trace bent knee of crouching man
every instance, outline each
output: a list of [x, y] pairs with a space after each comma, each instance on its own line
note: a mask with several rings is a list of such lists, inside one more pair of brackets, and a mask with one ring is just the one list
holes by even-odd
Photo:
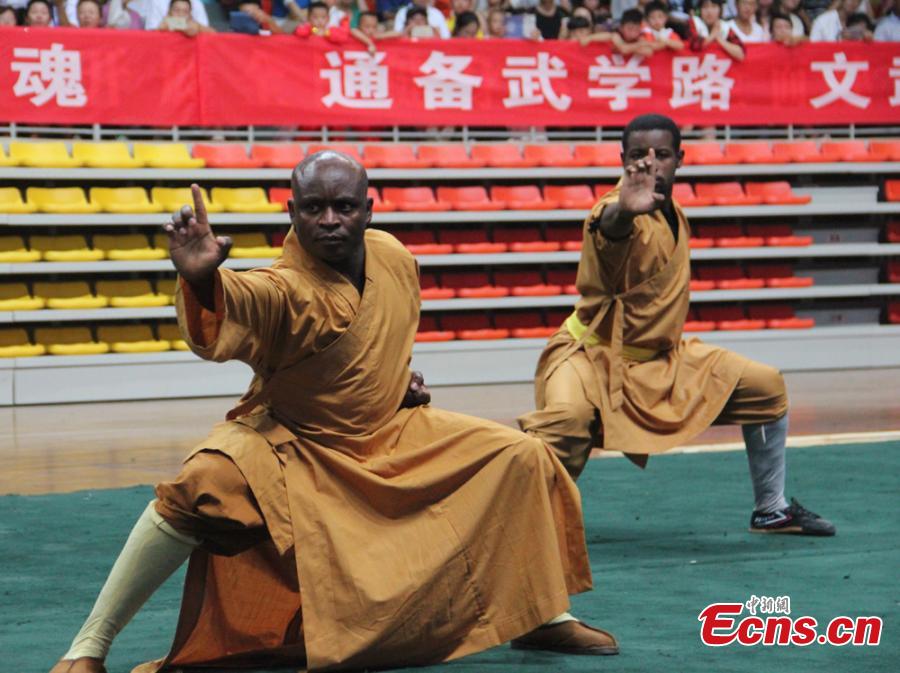
[[596, 443], [599, 431], [599, 416], [592, 405], [586, 403], [582, 404], [553, 405], [540, 410], [521, 416], [518, 420], [521, 430], [539, 439], [551, 449], [572, 477], [577, 478], [583, 470], [593, 447]]
[[734, 421], [741, 423], [762, 423], [774, 421], [782, 417], [788, 412], [789, 404], [785, 381], [781, 371], [768, 365], [751, 361], [746, 367], [726, 407], [725, 416], [734, 416]]

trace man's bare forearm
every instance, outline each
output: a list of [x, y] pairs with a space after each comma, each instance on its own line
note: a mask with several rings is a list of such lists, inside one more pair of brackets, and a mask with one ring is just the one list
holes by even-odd
[[612, 240], [624, 239], [630, 235], [634, 227], [634, 219], [635, 215], [622, 209], [619, 203], [612, 203], [605, 207], [596, 226], [604, 236]]

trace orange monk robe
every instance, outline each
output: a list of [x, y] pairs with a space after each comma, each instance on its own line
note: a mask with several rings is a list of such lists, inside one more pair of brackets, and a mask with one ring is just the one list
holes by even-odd
[[366, 234], [365, 288], [361, 296], [347, 279], [303, 250], [293, 232], [286, 238], [283, 256], [271, 268], [242, 273], [218, 271], [215, 312], [204, 311], [184, 283], [177, 300], [180, 323], [194, 352], [209, 360], [239, 359], [251, 365], [257, 376], [238, 411], [256, 410], [217, 427], [195, 451], [219, 451], [230, 457], [245, 476], [272, 539], [231, 557], [197, 552], [191, 563], [175, 643], [165, 665], [296, 663], [304, 645], [309, 669], [384, 667], [438, 662], [488, 648], [528, 632], [567, 609], [568, 595], [591, 588], [578, 491], [558, 460], [542, 442], [501, 425], [427, 407], [398, 410], [410, 380], [409, 363], [420, 311], [416, 260], [391, 235], [370, 229]]

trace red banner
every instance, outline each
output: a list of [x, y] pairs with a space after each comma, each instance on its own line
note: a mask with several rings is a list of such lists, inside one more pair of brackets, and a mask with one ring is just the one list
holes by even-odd
[[512, 40], [387, 40], [370, 56], [358, 42], [335, 45], [319, 38], [261, 37], [224, 34], [187, 38], [177, 34], [93, 30], [0, 28], [0, 121], [38, 123], [235, 126], [246, 125], [328, 126], [453, 125], [486, 126], [575, 126], [622, 125], [635, 114], [653, 111], [668, 114], [683, 124], [784, 125], [789, 124], [900, 124], [900, 44], [818, 43], [790, 49], [777, 45], [747, 45], [747, 59], [737, 63], [717, 49], [701, 53], [664, 51], [645, 59], [615, 55], [605, 46], [582, 47], [572, 42], [535, 42]]

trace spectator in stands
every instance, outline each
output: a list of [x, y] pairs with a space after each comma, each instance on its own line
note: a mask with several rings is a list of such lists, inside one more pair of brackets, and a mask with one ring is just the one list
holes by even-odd
[[478, 16], [473, 12], [462, 12], [455, 16], [454, 28], [452, 34], [453, 38], [466, 38], [475, 39], [481, 37], [481, 25]]
[[168, 13], [159, 24], [157, 30], [165, 31], [180, 32], [188, 36], [193, 37], [202, 32], [215, 32], [211, 27], [202, 25], [193, 18], [191, 8], [192, 4], [192, 0], [171, 0]]
[[676, 51], [683, 49], [684, 45], [676, 32], [668, 25], [669, 19], [668, 8], [662, 0], [654, 0], [646, 6], [646, 24], [643, 28], [643, 33], [654, 48], [659, 49], [668, 48]]
[[[408, 24], [407, 17], [409, 12], [414, 8], [420, 8], [425, 14], [426, 20], [425, 25], [432, 27], [439, 37], [445, 38], [449, 38], [451, 35], [444, 16], [439, 10], [432, 6], [432, 0], [412, 0], [412, 4], [401, 8], [397, 11], [394, 21], [394, 30], [398, 32], [404, 31]], [[415, 23], [419, 23], [418, 19]]]
[[424, 38], [441, 37], [436, 28], [429, 24], [428, 14], [424, 8], [417, 6], [410, 6], [405, 14], [405, 20], [404, 32], [407, 37], [412, 38]]
[[50, 3], [46, 0], [29, 0], [26, 9], [24, 19], [24, 25], [32, 27], [53, 27], [52, 10]]
[[573, 15], [569, 20], [567, 26], [567, 39], [578, 42], [583, 45], [587, 44], [593, 33], [592, 23], [588, 19], [581, 15]]
[[652, 55], [654, 49], [650, 42], [643, 36], [643, 13], [637, 9], [629, 9], [624, 12], [621, 18], [618, 30], [612, 34], [613, 50], [625, 55], [635, 54], [645, 57]]
[[18, 26], [18, 15], [15, 9], [9, 6], [0, 6], [0, 26]]
[[346, 42], [352, 37], [365, 45], [369, 53], [374, 53], [376, 49], [374, 42], [366, 33], [356, 28], [350, 28], [348, 19], [339, 25], [330, 25], [330, 9], [324, 2], [314, 1], [309, 4], [308, 11], [308, 23], [302, 24], [295, 29], [294, 35], [301, 38], [321, 37], [335, 44], [341, 44]]
[[792, 47], [807, 42], [808, 38], [802, 33], [799, 35], [794, 34], [794, 26], [791, 19], [788, 15], [777, 13], [772, 13], [770, 21], [772, 41], [785, 46]]
[[537, 4], [531, 12], [535, 17], [535, 24], [543, 39], [547, 40], [556, 39], [563, 39], [565, 36], [565, 20], [569, 13], [561, 7], [556, 0], [539, 0]]
[[446, 20], [448, 28], [455, 37], [457, 32], [455, 30], [457, 18], [460, 15], [464, 13], [475, 13], [475, 0], [451, 0], [450, 5], [450, 13]]
[[[156, 30], [168, 14], [170, 2], [169, 0], [138, 0], [131, 3], [131, 8], [139, 14], [143, 20], [145, 29], [150, 30]], [[209, 21], [205, 6], [202, 0], [197, 0], [190, 3], [191, 9], [191, 15], [194, 21], [201, 25], [205, 26], [209, 26]]]
[[[238, 7], [238, 11], [242, 12], [250, 17], [259, 27], [259, 31], [267, 31], [273, 34], [280, 34], [284, 32], [279, 22], [271, 15], [262, 8], [261, 0], [240, 0]], [[196, 2], [202, 2], [202, 0], [193, 0]]]
[[730, 30], [738, 36], [743, 43], [763, 43], [769, 41], [770, 37], [767, 32], [757, 21], [756, 16], [758, 5], [757, 0], [737, 0], [736, 7], [737, 15], [730, 23]]
[[358, 26], [359, 16], [364, 11], [368, 11], [368, 7], [365, 0], [335, 0], [329, 10], [329, 25], [334, 26], [340, 25], [343, 20], [347, 19], [349, 23], [349, 27], [354, 28]]
[[408, 0], [376, 0], [376, 13], [385, 21], [389, 23], [393, 23], [397, 13], [402, 7], [408, 4]]
[[373, 12], [367, 11], [361, 13], [359, 17], [358, 30], [364, 35], [373, 41], [403, 37], [403, 34], [392, 31], [385, 31], [382, 25], [379, 23], [377, 14]]
[[713, 44], [717, 45], [730, 56], [737, 61], [742, 61], [745, 56], [744, 49], [739, 37], [730, 29], [730, 25], [721, 19], [723, 6], [723, 0], [700, 0], [699, 7], [699, 15], [693, 17], [689, 25], [688, 44], [693, 51], [700, 51]]
[[860, 41], [871, 42], [874, 38], [874, 24], [868, 15], [862, 12], [858, 12], [849, 16], [846, 22], [846, 26], [841, 35], [841, 39], [848, 41]]
[[792, 25], [792, 33], [795, 37], [799, 37], [808, 35], [810, 26], [810, 20], [805, 11], [800, 5], [800, 0], [775, 0], [772, 10], [772, 14], [782, 14], [788, 16]]
[[879, 21], [874, 33], [874, 38], [876, 41], [889, 42], [900, 42], [900, 0], [894, 0], [893, 6], [890, 12], [888, 13]]
[[99, 28], [103, 27], [101, 6], [99, 0], [79, 0], [77, 6], [77, 26], [83, 28]]
[[830, 42], [839, 41], [846, 26], [847, 18], [858, 11], [860, 0], [839, 0], [834, 7], [818, 16], [813, 23], [810, 34], [810, 41], [815, 42]]
[[503, 9], [493, 8], [488, 11], [486, 25], [486, 37], [501, 39], [506, 37], [506, 13]]
[[758, 6], [756, 14], [756, 20], [766, 32], [767, 34], [771, 36], [771, 16], [775, 0], [758, 0]]

